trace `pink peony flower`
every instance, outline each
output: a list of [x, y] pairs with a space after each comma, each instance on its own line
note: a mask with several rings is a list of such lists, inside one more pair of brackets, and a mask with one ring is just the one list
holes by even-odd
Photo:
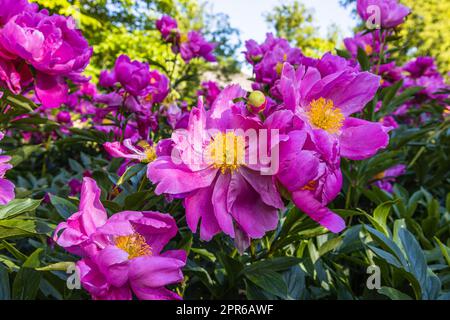
[[92, 49], [76, 27], [75, 21], [71, 18], [58, 15], [48, 15], [47, 11], [43, 10], [39, 12], [25, 11], [11, 18], [0, 30], [0, 56], [7, 60], [13, 60], [22, 59], [36, 70], [36, 78], [35, 87], [36, 95], [45, 107], [57, 107], [67, 101], [68, 89], [65, 78], [80, 81], [84, 79], [80, 74], [87, 65], [92, 54]]
[[371, 18], [374, 13], [373, 9], [370, 9], [374, 7], [378, 8], [380, 15], [380, 27], [385, 28], [393, 28], [403, 23], [405, 19], [411, 12], [409, 8], [399, 3], [398, 0], [357, 0], [357, 9], [358, 13], [363, 20], [366, 21]]
[[94, 299], [128, 300], [135, 296], [140, 299], [181, 299], [177, 294], [165, 288], [166, 285], [177, 283], [183, 280], [182, 268], [185, 264], [186, 258], [186, 251], [176, 250], [162, 251], [165, 246], [177, 233], [177, 228], [174, 220], [170, 215], [157, 212], [146, 212], [126, 211], [115, 214], [109, 218], [100, 200], [100, 190], [93, 179], [84, 177], [81, 193], [79, 211], [75, 213], [65, 222], [60, 223], [55, 231], [54, 239], [56, 243], [70, 252], [83, 257], [76, 264], [82, 285], [90, 293]]
[[[9, 202], [15, 198], [14, 188], [15, 188], [14, 184], [10, 181], [4, 178], [5, 173], [12, 168], [12, 165], [7, 163], [7, 162], [12, 158], [8, 156], [4, 156], [0, 155], [0, 204], [3, 205], [7, 204]], [[4, 136], [4, 134], [0, 132], [0, 140], [2, 140]], [[1, 148], [0, 150], [0, 154], [2, 152]]]
[[271, 175], [261, 175], [265, 165], [259, 163], [251, 164], [245, 161], [254, 150], [249, 150], [245, 138], [238, 132], [253, 128], [256, 132], [264, 126], [255, 118], [250, 118], [243, 115], [246, 109], [242, 102], [234, 104], [233, 99], [247, 95], [237, 84], [224, 89], [209, 111], [205, 110], [200, 99], [199, 106], [191, 111], [187, 130], [177, 130], [172, 134], [173, 148], [170, 156], [161, 156], [148, 165], [148, 178], [157, 185], [155, 194], [163, 193], [183, 198], [188, 226], [195, 232], [200, 221], [200, 237], [204, 240], [211, 240], [214, 235], [223, 232], [236, 240], [237, 247], [242, 251], [248, 246], [251, 238], [262, 238], [267, 231], [275, 229], [278, 223], [278, 209], [284, 207]]

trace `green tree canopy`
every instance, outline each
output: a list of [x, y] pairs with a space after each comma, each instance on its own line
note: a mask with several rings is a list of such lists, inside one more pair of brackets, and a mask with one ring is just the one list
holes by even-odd
[[266, 15], [266, 21], [274, 30], [277, 36], [285, 38], [294, 45], [302, 49], [306, 55], [315, 56], [321, 56], [322, 54], [335, 48], [338, 37], [338, 28], [334, 25], [329, 28], [327, 38], [320, 37], [318, 33], [318, 28], [314, 19], [313, 11], [309, 9], [303, 4], [296, 0], [292, 3], [286, 4], [281, 3], [272, 10], [272, 12]]

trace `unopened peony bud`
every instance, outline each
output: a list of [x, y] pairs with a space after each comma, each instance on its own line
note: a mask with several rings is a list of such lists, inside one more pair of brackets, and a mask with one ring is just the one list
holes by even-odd
[[257, 113], [257, 112], [261, 112], [265, 108], [266, 104], [266, 98], [264, 94], [260, 91], [256, 90], [256, 91], [251, 92], [249, 96], [248, 97], [248, 104], [251, 111]]

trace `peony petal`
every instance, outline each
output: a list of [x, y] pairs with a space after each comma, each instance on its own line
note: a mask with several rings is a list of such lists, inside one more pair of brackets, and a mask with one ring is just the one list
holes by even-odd
[[231, 175], [228, 174], [224, 175], [219, 175], [215, 184], [214, 189], [212, 196], [212, 202], [215, 216], [219, 225], [223, 232], [230, 236], [234, 238], [234, 227], [232, 217], [227, 209], [227, 196]]
[[347, 118], [342, 129], [342, 133], [340, 137], [340, 144], [341, 156], [345, 157], [352, 160], [362, 160], [373, 156], [381, 149], [385, 148], [389, 142], [389, 136], [387, 132], [387, 128], [381, 124], [354, 118]]
[[200, 189], [186, 197], [184, 203], [186, 211], [186, 219], [189, 227], [194, 233], [196, 231], [199, 220], [201, 219], [200, 232], [200, 238], [207, 241], [211, 240], [213, 236], [220, 232], [221, 230], [214, 213], [214, 208], [211, 201], [214, 185], [209, 187]]
[[312, 192], [308, 191], [299, 191], [292, 193], [293, 201], [297, 207], [307, 214], [315, 221], [319, 223], [334, 233], [337, 233], [341, 231], [345, 228], [345, 221], [341, 217], [330, 210], [314, 198]]
[[147, 176], [153, 183], [157, 185], [155, 192], [158, 195], [163, 193], [176, 194], [186, 193], [191, 191], [210, 186], [216, 175], [218, 170], [208, 168], [200, 171], [192, 172], [185, 166], [181, 164], [177, 165], [172, 162], [170, 157], [161, 157], [148, 165]]
[[128, 280], [128, 272], [129, 266], [128, 253], [123, 250], [111, 245], [103, 249], [99, 253], [95, 258], [97, 264], [101, 273], [105, 276], [107, 282], [113, 286], [120, 287], [124, 285]]
[[81, 213], [82, 211], [81, 217], [82, 229], [87, 236], [95, 232], [97, 228], [103, 225], [107, 220], [107, 213], [100, 200], [101, 191], [94, 180], [88, 177], [84, 177], [82, 187], [79, 206]]
[[129, 280], [134, 291], [137, 288], [143, 289], [148, 288], [157, 288], [172, 284], [177, 283], [183, 280], [183, 275], [181, 269], [185, 264], [184, 261], [172, 258], [159, 256], [142, 256], [130, 260]]
[[35, 88], [37, 97], [41, 102], [43, 106], [50, 108], [56, 108], [60, 106], [67, 101], [68, 97], [68, 91], [69, 89], [63, 78], [38, 72], [36, 75], [36, 84]]

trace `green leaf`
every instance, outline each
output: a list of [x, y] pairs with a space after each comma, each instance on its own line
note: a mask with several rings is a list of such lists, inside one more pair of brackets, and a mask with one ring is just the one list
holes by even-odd
[[28, 159], [31, 155], [33, 153], [40, 149], [42, 147], [39, 145], [28, 145], [21, 147], [11, 151], [6, 152], [7, 155], [11, 156], [11, 160], [8, 162], [11, 164], [15, 167], [19, 165], [22, 162]]
[[374, 219], [376, 221], [376, 225], [381, 229], [376, 228], [381, 232], [383, 232], [386, 236], [390, 236], [390, 232], [387, 226], [387, 218], [389, 214], [392, 207], [397, 201], [387, 201], [378, 206], [377, 207], [374, 211], [373, 215]]
[[51, 203], [62, 218], [66, 219], [70, 217], [73, 213], [77, 212], [78, 210], [77, 206], [70, 201], [66, 199], [50, 194], [50, 201]]
[[269, 270], [256, 270], [251, 273], [246, 273], [245, 276], [251, 281], [258, 286], [266, 291], [279, 297], [283, 299], [287, 298], [287, 286], [282, 275], [273, 271]]
[[382, 286], [378, 291], [378, 293], [384, 295], [388, 297], [392, 300], [412, 300], [412, 299], [409, 295], [405, 294], [394, 288]]
[[331, 239], [326, 242], [320, 247], [318, 252], [319, 256], [320, 257], [324, 255], [329, 252], [333, 251], [334, 250], [342, 243], [343, 239], [342, 237], [338, 237]]
[[18, 250], [15, 246], [11, 244], [6, 241], [2, 240], [2, 244], [7, 251], [17, 259], [21, 261], [25, 261], [27, 258], [27, 256]]
[[197, 254], [203, 257], [212, 262], [215, 262], [216, 260], [216, 256], [212, 253], [205, 249], [197, 248], [191, 248], [190, 250], [196, 254]]
[[369, 58], [366, 53], [362, 48], [358, 47], [357, 55], [357, 59], [363, 71], [368, 71], [370, 68], [370, 62]]
[[409, 266], [409, 270], [416, 278], [421, 286], [422, 289], [424, 289], [427, 276], [427, 268], [426, 259], [424, 254], [420, 246], [414, 236], [405, 228], [399, 228], [398, 235], [402, 244], [403, 249], [408, 260]]
[[259, 287], [252, 283], [251, 281], [245, 280], [245, 284], [246, 296], [248, 300], [273, 300], [277, 297], [264, 291]]
[[59, 262], [43, 267], [39, 267], [35, 268], [35, 270], [40, 271], [67, 271], [69, 267], [73, 266], [74, 264], [74, 262]]
[[449, 267], [450, 265], [450, 248], [449, 248], [442, 243], [437, 237], [434, 237], [435, 241], [437, 242], [439, 246], [443, 256], [445, 260]]
[[286, 270], [300, 263], [302, 259], [294, 257], [277, 257], [261, 261], [255, 262], [249, 266], [246, 266], [243, 271], [245, 273], [251, 273], [258, 270], [281, 271]]
[[123, 184], [125, 182], [129, 180], [134, 176], [140, 172], [146, 165], [141, 163], [140, 163], [133, 166], [127, 168], [123, 175], [121, 176], [117, 182], [117, 186], [119, 186]]
[[408, 262], [407, 262], [403, 253], [396, 243], [390, 239], [386, 237], [383, 233], [368, 226], [364, 226], [364, 230], [365, 229], [369, 232], [372, 237], [382, 248], [390, 253], [396, 257], [399, 261], [402, 267], [407, 268], [408, 266]]
[[10, 289], [9, 276], [8, 269], [1, 264], [0, 265], [0, 300], [10, 300]]
[[45, 235], [50, 235], [53, 230], [55, 226], [44, 221], [39, 219], [33, 218], [28, 219], [14, 219], [0, 220], [0, 239], [4, 239], [12, 237], [28, 237], [40, 234]]
[[382, 107], [379, 111], [380, 113], [384, 115], [388, 109], [389, 105], [391, 101], [395, 96], [398, 91], [402, 86], [403, 84], [403, 80], [400, 80], [393, 85], [383, 89], [383, 94], [384, 94], [382, 102]]
[[423, 87], [412, 87], [405, 89], [403, 92], [393, 99], [391, 103], [386, 111], [388, 113], [394, 110], [399, 106], [403, 104], [410, 99], [417, 93], [424, 89]]
[[344, 50], [338, 49], [337, 48], [335, 49], [338, 56], [348, 59], [351, 59], [351, 54], [346, 50]]
[[33, 269], [39, 267], [40, 261], [39, 262], [41, 252], [44, 250], [40, 248], [32, 253], [24, 263], [19, 271], [16, 276], [13, 283], [12, 294], [13, 299], [20, 300], [32, 300], [36, 297], [39, 287], [41, 279], [41, 273]]
[[6, 101], [11, 105], [14, 107], [16, 107], [24, 109], [28, 111], [32, 111], [37, 108], [36, 104], [30, 100], [21, 95], [12, 95], [11, 93], [7, 93], [6, 97]]
[[446, 200], [446, 208], [447, 212], [449, 212], [450, 214], [450, 191], [447, 195]]
[[40, 205], [42, 200], [26, 199], [15, 199], [11, 201], [6, 205], [0, 207], [0, 220], [14, 217], [27, 212], [34, 212], [36, 208]]
[[10, 271], [14, 271], [14, 272], [20, 269], [19, 266], [12, 261], [11, 258], [3, 255], [0, 255], [0, 263], [1, 263], [7, 267]]
[[400, 262], [395, 256], [388, 252], [374, 246], [368, 245], [368, 246], [376, 255], [387, 263], [397, 268], [403, 268], [403, 267]]
[[305, 289], [306, 291], [305, 284], [306, 286], [305, 279], [305, 272], [298, 265], [293, 267], [288, 271], [283, 274], [284, 279], [288, 289], [288, 294], [287, 298], [290, 299], [297, 300], [302, 299], [305, 295]]

